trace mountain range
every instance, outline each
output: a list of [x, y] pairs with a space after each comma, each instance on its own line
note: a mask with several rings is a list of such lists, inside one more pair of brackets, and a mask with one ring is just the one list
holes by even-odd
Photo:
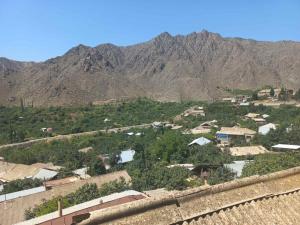
[[28, 103], [32, 103], [36, 106], [65, 105], [79, 105], [101, 100], [127, 98], [131, 98], [139, 96], [144, 96], [163, 101], [196, 100], [208, 100], [222, 97], [227, 93], [223, 90], [227, 88], [236, 89], [255, 89], [265, 85], [282, 86], [295, 89], [300, 88], [300, 43], [291, 41], [269, 42], [238, 38], [225, 38], [216, 33], [205, 31], [184, 35], [173, 36], [166, 32], [146, 42], [130, 46], [122, 47], [111, 44], [102, 44], [95, 47], [80, 45], [71, 49], [63, 55], [40, 62], [20, 62], [0, 57], [0, 104], [19, 104], [21, 98]]

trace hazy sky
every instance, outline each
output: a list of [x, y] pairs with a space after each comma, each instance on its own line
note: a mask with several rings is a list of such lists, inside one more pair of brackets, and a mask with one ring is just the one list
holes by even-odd
[[187, 34], [194, 31], [198, 32], [204, 29], [221, 34], [226, 37], [239, 37], [273, 41], [282, 40], [291, 40], [300, 41], [300, 0], [168, 0], [36, 0], [0, 0], [0, 56], [18, 60], [31, 61], [38, 61], [64, 54], [70, 48], [81, 43], [92, 47], [102, 43], [111, 43], [119, 45], [128, 45], [149, 40], [160, 33], [166, 31], [172, 34]]

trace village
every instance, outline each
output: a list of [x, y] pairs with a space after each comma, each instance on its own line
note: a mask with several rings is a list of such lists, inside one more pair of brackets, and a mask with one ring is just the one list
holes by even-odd
[[[9, 224], [71, 224], [83, 214], [139, 200], [165, 196], [198, 187], [206, 187], [254, 175], [259, 175], [299, 166], [300, 134], [299, 101], [294, 99], [294, 91], [276, 88], [261, 89], [251, 96], [239, 95], [224, 98], [213, 103], [199, 102], [191, 102], [177, 106], [172, 115], [154, 118], [143, 121], [139, 124], [128, 124], [120, 125], [112, 114], [101, 114], [101, 129], [70, 134], [56, 134], [58, 128], [51, 126], [36, 127], [40, 137], [0, 146], [0, 218], [4, 225]], [[151, 104], [151, 110], [158, 108], [157, 103], [146, 99], [138, 100], [140, 105]], [[119, 103], [110, 103], [119, 110]], [[18, 118], [23, 121], [25, 116], [21, 113]], [[291, 160], [283, 164], [277, 164], [283, 160]], [[172, 105], [167, 105], [168, 110], [172, 111]], [[126, 105], [134, 104], [131, 99]], [[92, 107], [109, 107], [96, 105]]]

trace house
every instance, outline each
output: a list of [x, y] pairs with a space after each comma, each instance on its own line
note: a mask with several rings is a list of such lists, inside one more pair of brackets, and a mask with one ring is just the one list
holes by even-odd
[[62, 216], [60, 216], [58, 211], [38, 217], [22, 222], [15, 224], [18, 225], [29, 225], [36, 224], [43, 225], [54, 224], [58, 225], [62, 224], [67, 225], [72, 225], [77, 218], [96, 210], [107, 208], [114, 206], [121, 205], [125, 203], [133, 202], [142, 199], [147, 198], [146, 194], [132, 190], [128, 190], [121, 192], [112, 194], [95, 199], [63, 209], [61, 210]]
[[199, 137], [201, 138], [198, 138], [194, 140], [190, 143], [187, 145], [190, 146], [196, 144], [200, 146], [202, 146], [210, 143], [212, 142], [208, 139], [204, 137]]
[[258, 124], [263, 124], [267, 121], [263, 118], [262, 118], [260, 114], [256, 113], [249, 113], [244, 116], [245, 118], [246, 119], [250, 119], [257, 123]]
[[[269, 89], [263, 89], [259, 91], [258, 90], [257, 96], [260, 97], [271, 97], [271, 88], [267, 88]], [[280, 88], [276, 88], [272, 90], [274, 90], [274, 97], [278, 98], [279, 94], [280, 94], [281, 90]]]
[[35, 179], [46, 180], [50, 180], [54, 178], [58, 173], [59, 172], [50, 170], [46, 169], [42, 169], [44, 168], [41, 169], [31, 178]]
[[268, 134], [270, 131], [271, 130], [276, 130], [276, 125], [272, 123], [267, 123], [269, 124], [266, 124], [262, 126], [261, 125], [258, 129], [258, 132], [259, 134], [264, 135]]
[[184, 117], [191, 116], [205, 116], [204, 108], [199, 106], [194, 106], [184, 111], [182, 114]]
[[236, 102], [240, 104], [243, 103], [247, 103], [249, 99], [250, 101], [251, 97], [247, 95], [239, 95], [235, 96], [235, 98]]
[[214, 123], [217, 123], [217, 120], [211, 120], [213, 121], [208, 121], [204, 122], [197, 127], [194, 128], [190, 130], [190, 133], [195, 134], [197, 134], [210, 133], [212, 128], [217, 128], [218, 126]]
[[211, 120], [213, 121], [208, 121], [204, 122], [201, 124], [199, 125], [202, 127], [207, 129], [211, 128], [215, 128], [219, 127], [215, 124], [219, 121], [215, 120]]
[[163, 127], [164, 125], [164, 123], [162, 122], [156, 121], [152, 123], [152, 127], [156, 129], [159, 128]]
[[[271, 97], [271, 89], [265, 89], [261, 90], [257, 93], [258, 97]], [[278, 98], [280, 94], [282, 89], [280, 88], [276, 88], [272, 90], [274, 90], [274, 97], [277, 98]], [[290, 97], [294, 94], [294, 91], [291, 89], [285, 89], [287, 88], [283, 89], [287, 96]]]
[[257, 96], [260, 97], [269, 97], [270, 95], [271, 89], [263, 89], [259, 91], [258, 90]]
[[254, 118], [252, 119], [256, 124], [261, 125], [266, 123], [266, 120], [263, 118]]
[[240, 177], [242, 175], [242, 171], [245, 165], [251, 161], [248, 160], [242, 160], [238, 161], [233, 161], [233, 163], [228, 164], [224, 164], [224, 168], [225, 167], [233, 171], [236, 175], [236, 177]]
[[211, 129], [209, 128], [205, 128], [200, 125], [201, 126], [196, 127], [192, 129], [190, 129], [190, 132], [187, 132], [195, 135], [197, 134], [201, 134], [210, 133], [211, 131]]
[[77, 175], [81, 178], [83, 179], [87, 179], [91, 177], [88, 173], [88, 167], [82, 167], [84, 168], [80, 168], [72, 171], [73, 173], [73, 174]]
[[258, 146], [249, 146], [237, 147], [233, 147], [229, 148], [229, 153], [233, 156], [240, 156], [255, 155], [268, 153], [271, 151], [269, 151], [264, 147], [260, 145]]
[[54, 178], [57, 174], [59, 172], [51, 170], [42, 168], [39, 166], [30, 165], [18, 164], [11, 163], [0, 161], [0, 180], [3, 182], [8, 182], [13, 181], [18, 179], [33, 178], [45, 179], [46, 180]]
[[253, 138], [256, 133], [256, 131], [250, 130], [252, 129], [237, 127], [222, 127], [221, 130], [216, 132], [216, 137], [219, 142], [223, 144], [228, 143], [235, 139], [241, 138], [245, 139], [246, 142], [248, 142]]
[[242, 102], [238, 105], [243, 106], [250, 106], [250, 102]]
[[245, 118], [250, 119], [252, 119], [260, 117], [260, 114], [256, 113], [249, 113], [245, 115]]
[[281, 150], [298, 150], [300, 149], [300, 145], [283, 144], [282, 144], [278, 144], [271, 147], [274, 149]]
[[122, 164], [133, 161], [133, 159], [135, 154], [135, 150], [129, 149], [127, 150], [121, 151], [121, 154], [119, 155], [120, 159], [119, 158], [118, 164]]
[[226, 97], [222, 98], [222, 101], [226, 102], [235, 103], [236, 102], [236, 98], [232, 97]]

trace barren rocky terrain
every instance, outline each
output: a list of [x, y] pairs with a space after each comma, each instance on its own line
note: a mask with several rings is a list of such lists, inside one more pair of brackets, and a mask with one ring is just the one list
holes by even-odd
[[198, 99], [211, 99], [220, 97], [225, 94], [222, 88], [254, 89], [266, 85], [283, 86], [296, 89], [300, 88], [300, 43], [290, 41], [266, 42], [237, 38], [223, 38], [219, 34], [204, 31], [184, 36], [180, 35], [172, 36], [168, 33], [163, 33], [147, 42], [130, 46], [121, 47], [110, 44], [104, 44], [94, 47], [80, 45], [69, 50], [64, 55], [41, 62], [21, 62], [0, 58], [0, 104], [19, 104], [22, 97], [26, 104], [32, 104], [37, 106], [86, 104], [98, 100], [115, 99], [127, 97], [145, 96], [164, 101], [172, 101]]

